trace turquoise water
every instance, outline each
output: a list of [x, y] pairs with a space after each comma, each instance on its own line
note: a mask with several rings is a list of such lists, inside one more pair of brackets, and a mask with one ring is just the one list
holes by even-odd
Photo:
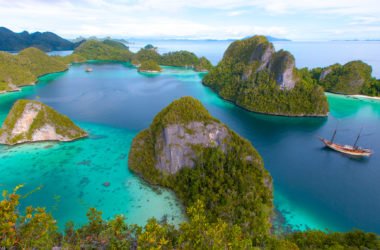
[[[173, 100], [186, 95], [197, 97], [212, 114], [250, 141], [259, 151], [274, 180], [276, 209], [281, 213], [282, 223], [294, 229], [317, 228], [344, 231], [356, 228], [380, 233], [380, 183], [379, 154], [375, 153], [372, 158], [361, 161], [349, 158], [325, 149], [317, 139], [318, 135], [329, 137], [339, 122], [340, 131], [336, 140], [342, 143], [352, 143], [361, 127], [371, 136], [362, 136], [360, 144], [380, 152], [380, 102], [359, 100], [328, 94], [331, 111], [329, 119], [311, 118], [291, 118], [267, 116], [247, 112], [221, 99], [212, 91], [201, 84], [202, 74], [181, 68], [165, 67], [163, 74], [141, 74], [128, 64], [110, 63], [93, 63], [93, 73], [84, 72], [86, 65], [73, 65], [69, 71], [44, 77], [38, 85], [24, 88], [22, 92], [0, 95], [0, 122], [4, 119], [13, 102], [20, 98], [39, 99], [72, 118], [90, 134], [89, 138], [70, 143], [47, 143], [6, 147], [0, 146], [0, 184], [7, 189], [21, 183], [26, 183], [25, 193], [41, 185], [43, 189], [31, 195], [22, 203], [45, 206], [52, 212], [62, 226], [66, 220], [73, 220], [83, 224], [88, 207], [94, 206], [102, 210], [105, 218], [121, 213], [127, 216], [129, 222], [142, 224], [151, 216], [161, 217], [167, 214], [170, 221], [182, 221], [181, 208], [171, 193], [164, 191], [160, 194], [143, 183], [127, 169], [127, 155], [133, 136], [149, 125], [156, 114]], [[103, 182], [111, 182], [109, 187], [104, 187]]]

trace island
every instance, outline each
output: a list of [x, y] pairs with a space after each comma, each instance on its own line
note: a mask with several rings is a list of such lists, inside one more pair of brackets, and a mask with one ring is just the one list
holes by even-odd
[[138, 70], [139, 72], [152, 73], [158, 73], [162, 71], [161, 67], [160, 67], [156, 61], [152, 60], [148, 60], [144, 61], [139, 65]]
[[206, 75], [203, 80], [203, 84], [211, 88], [215, 91], [223, 98], [230, 101], [247, 110], [265, 114], [300, 117], [300, 116], [323, 117], [327, 116], [329, 111], [327, 99], [322, 88], [315, 81], [310, 75], [307, 69], [297, 69], [295, 66], [295, 60], [292, 54], [283, 50], [276, 52], [273, 45], [263, 36], [256, 36], [236, 41], [231, 44], [226, 51], [221, 62]]
[[205, 57], [201, 57], [195, 65], [194, 68], [195, 71], [200, 72], [209, 72], [213, 67], [213, 66], [209, 60]]
[[66, 59], [59, 57], [55, 57], [49, 56], [41, 50], [34, 47], [22, 50], [19, 54], [15, 55], [4, 52], [0, 52], [0, 93], [3, 93], [13, 91], [19, 91], [21, 86], [31, 85], [35, 84], [40, 76], [50, 73], [66, 71], [68, 68], [67, 62], [65, 62]]
[[0, 131], [0, 144], [12, 145], [29, 142], [50, 141], [72, 141], [81, 138], [86, 137], [87, 133], [76, 125], [66, 116], [59, 113], [50, 107], [40, 102], [31, 100], [18, 100], [13, 106], [5, 120]]
[[271, 225], [272, 209], [272, 179], [268, 172], [263, 166], [263, 162], [259, 154], [249, 142], [238, 135], [222, 123], [210, 115], [206, 108], [197, 100], [191, 97], [183, 97], [174, 101], [155, 116], [149, 128], [139, 133], [134, 139], [129, 153], [128, 164], [130, 169], [152, 185], [158, 185], [170, 188], [174, 191], [186, 207], [193, 206], [198, 199], [205, 204], [206, 216], [210, 222], [215, 222], [219, 219], [223, 220], [230, 224], [238, 224], [246, 234], [258, 238], [269, 233]]
[[40, 49], [44, 51], [53, 51], [72, 50], [76, 48], [81, 42], [74, 43], [61, 37], [54, 33], [50, 32], [37, 32], [31, 33], [24, 31], [20, 33], [16, 33], [4, 27], [0, 27], [0, 50], [5, 51], [19, 51], [25, 49], [29, 47], [35, 47]]
[[148, 44], [143, 48], [133, 55], [132, 62], [133, 65], [137, 66], [141, 64], [141, 62], [150, 60], [155, 61], [158, 65], [161, 61], [161, 55], [154, 49], [153, 45]]
[[106, 40], [102, 41], [94, 40], [87, 40], [74, 50], [74, 54], [76, 54], [87, 60], [115, 61], [123, 62], [127, 62], [131, 61], [133, 54], [129, 49], [129, 48], [122, 43], [114, 40]]
[[380, 97], [380, 81], [372, 76], [372, 67], [364, 62], [357, 60], [359, 61], [351, 61], [343, 65], [339, 64], [335, 64], [324, 68], [316, 68], [311, 70], [310, 72], [313, 78], [328, 92], [347, 95], [363, 95], [375, 97]]

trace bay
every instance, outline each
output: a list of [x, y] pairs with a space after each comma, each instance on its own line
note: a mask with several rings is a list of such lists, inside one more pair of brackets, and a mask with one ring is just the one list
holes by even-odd
[[[141, 130], [148, 127], [156, 113], [175, 99], [187, 95], [197, 97], [214, 116], [251, 141], [261, 154], [274, 180], [275, 205], [282, 215], [284, 224], [294, 229], [318, 228], [344, 231], [356, 228], [380, 233], [380, 171], [379, 167], [380, 137], [380, 102], [355, 99], [329, 94], [330, 114], [327, 119], [274, 117], [250, 113], [222, 100], [212, 91], [201, 84], [202, 74], [182, 68], [164, 67], [164, 72], [158, 75], [140, 74], [129, 64], [99, 62], [90, 65], [95, 70], [90, 74], [83, 71], [89, 64], [73, 65], [69, 71], [43, 77], [38, 85], [24, 88], [22, 92], [0, 95], [0, 122], [2, 122], [13, 103], [19, 98], [38, 99], [72, 118], [81, 126], [90, 132], [90, 138], [70, 143], [44, 143], [11, 147], [0, 146], [0, 187], [9, 189], [20, 183], [26, 183], [25, 193], [42, 185], [42, 189], [34, 193], [22, 202], [22, 206], [31, 205], [46, 206], [58, 220], [61, 227], [68, 220], [73, 220], [81, 224], [85, 222], [85, 213], [89, 207], [93, 206], [103, 210], [105, 219], [122, 212], [130, 222], [142, 224], [151, 216], [161, 218], [166, 214], [175, 223], [184, 219], [180, 206], [171, 192], [163, 190], [160, 194], [142, 182], [127, 169], [127, 154], [133, 137]], [[324, 149], [316, 136], [330, 137], [339, 123], [337, 142], [352, 144], [361, 128], [371, 136], [363, 136], [359, 144], [373, 149], [376, 153], [368, 160], [355, 160]], [[317, 64], [329, 64], [329, 60], [339, 61], [345, 56], [341, 53], [330, 53], [328, 59]], [[299, 65], [303, 60], [298, 60], [309, 45], [292, 48]], [[361, 54], [359, 59], [371, 61], [370, 52]], [[197, 54], [206, 53], [206, 45], [196, 45], [200, 48]], [[103, 182], [111, 182], [110, 188], [104, 187]], [[315, 51], [321, 45], [314, 45]], [[376, 70], [378, 61], [374, 60]], [[294, 45], [282, 42], [287, 46]]]

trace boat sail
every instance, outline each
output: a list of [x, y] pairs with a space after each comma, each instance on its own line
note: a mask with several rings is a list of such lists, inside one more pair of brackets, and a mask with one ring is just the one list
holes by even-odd
[[327, 147], [334, 150], [347, 155], [359, 157], [368, 157], [372, 155], [373, 151], [370, 149], [360, 148], [362, 147], [357, 146], [357, 144], [361, 135], [362, 129], [359, 133], [357, 137], [353, 146], [349, 145], [343, 145], [335, 143], [334, 142], [336, 136], [337, 130], [336, 128], [335, 130], [331, 139], [332, 140], [330, 140], [320, 137], [319, 138], [324, 144]]

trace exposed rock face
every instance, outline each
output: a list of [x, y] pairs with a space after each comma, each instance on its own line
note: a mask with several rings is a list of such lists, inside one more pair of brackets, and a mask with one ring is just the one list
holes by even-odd
[[284, 89], [293, 89], [296, 83], [295, 76], [294, 77], [295, 65], [295, 60], [293, 56], [288, 52], [284, 51], [280, 51], [275, 54], [270, 63], [269, 68], [271, 72], [273, 72], [276, 82]]
[[224, 54], [223, 59], [204, 76], [202, 83], [217, 92], [222, 98], [230, 101], [250, 111], [267, 114], [289, 116], [311, 116], [316, 117], [327, 116], [328, 112], [328, 103], [322, 87], [315, 84], [304, 69], [298, 70], [295, 65], [295, 59], [292, 54], [286, 51], [282, 50], [276, 52], [272, 44], [263, 36], [256, 36], [249, 38], [232, 42]]
[[49, 107], [40, 102], [27, 100], [20, 100], [15, 103], [7, 117], [0, 131], [0, 143], [11, 145], [28, 142], [47, 141], [70, 141], [87, 136], [87, 133], [78, 127], [67, 117], [58, 113]]
[[156, 142], [155, 146], [156, 156], [156, 168], [167, 172], [173, 174], [184, 167], [193, 167], [194, 165], [193, 159], [197, 156], [192, 146], [196, 145], [204, 147], [220, 147], [224, 152], [226, 149], [225, 140], [228, 136], [228, 132], [225, 126], [215, 122], [209, 124], [205, 124], [201, 122], [192, 122], [186, 125], [182, 125], [176, 124], [170, 125], [163, 130], [161, 135]]
[[[297, 79], [295, 76], [295, 60], [292, 54], [286, 51], [281, 50], [276, 53], [274, 46], [264, 37], [257, 36], [244, 40], [235, 42], [236, 44], [231, 44], [225, 54], [224, 59], [229, 59], [235, 61], [235, 63], [240, 63], [245, 61], [246, 54], [249, 55], [248, 61], [244, 62], [248, 65], [248, 71], [243, 72], [242, 80], [247, 81], [253, 73], [257, 73], [261, 71], [266, 71], [273, 75], [278, 85], [280, 85], [282, 89], [293, 89], [296, 83]], [[250, 67], [250, 65], [258, 65], [256, 66]], [[237, 43], [241, 42], [241, 46]]]
[[319, 76], [319, 81], [320, 81], [324, 80], [327, 76], [329, 74], [334, 70], [330, 67], [327, 68], [325, 68], [321, 73], [320, 78]]
[[269, 43], [268, 44], [264, 43], [261, 43], [256, 47], [251, 55], [250, 59], [250, 63], [254, 61], [258, 61], [260, 64], [259, 69], [258, 67], [257, 72], [266, 69], [264, 68], [268, 68], [268, 66], [272, 57], [275, 52], [275, 50], [273, 46], [273, 44]]

